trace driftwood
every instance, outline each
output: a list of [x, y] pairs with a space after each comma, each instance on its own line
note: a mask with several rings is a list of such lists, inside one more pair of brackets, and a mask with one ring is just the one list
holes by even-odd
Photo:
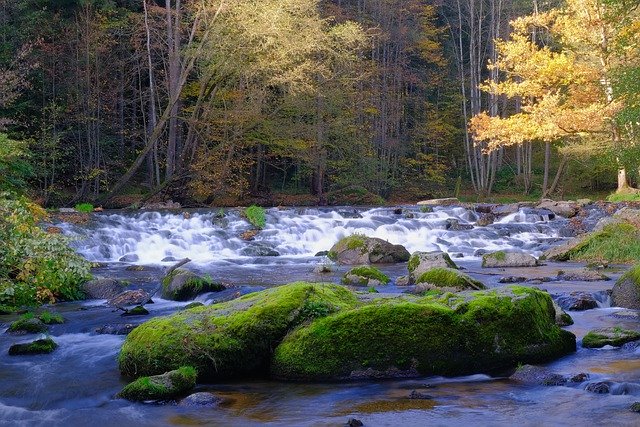
[[187, 263], [191, 262], [192, 261], [188, 258], [185, 258], [181, 260], [177, 262], [177, 263], [166, 270], [166, 275], [168, 275], [172, 273], [173, 271]]

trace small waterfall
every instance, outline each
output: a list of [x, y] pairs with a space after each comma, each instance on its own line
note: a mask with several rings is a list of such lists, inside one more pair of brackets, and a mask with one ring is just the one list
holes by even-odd
[[235, 209], [227, 210], [223, 218], [213, 210], [199, 210], [176, 213], [161, 212], [107, 213], [96, 215], [90, 226], [62, 224], [65, 233], [74, 237], [74, 247], [89, 260], [99, 262], [121, 262], [147, 264], [157, 264], [187, 257], [195, 263], [250, 263], [251, 259], [278, 256], [294, 261], [312, 257], [318, 252], [327, 250], [341, 238], [356, 233], [379, 238], [405, 246], [410, 252], [442, 250], [458, 257], [478, 257], [480, 248], [483, 252], [499, 250], [519, 250], [538, 255], [558, 239], [558, 231], [567, 220], [546, 218], [538, 213], [522, 210], [485, 227], [474, 226], [478, 218], [474, 211], [460, 207], [437, 207], [431, 212], [423, 212], [416, 207], [408, 207], [398, 213], [392, 208], [359, 209], [355, 208], [308, 208], [268, 209], [266, 227], [250, 241], [243, 240], [241, 234], [251, 229], [250, 224]]

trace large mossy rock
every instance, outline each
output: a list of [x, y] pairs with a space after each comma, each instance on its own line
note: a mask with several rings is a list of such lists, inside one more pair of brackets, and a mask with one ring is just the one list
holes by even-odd
[[276, 349], [272, 366], [272, 374], [277, 378], [301, 380], [324, 380], [439, 375], [460, 375], [491, 372], [516, 366], [520, 363], [534, 363], [550, 360], [576, 350], [575, 335], [559, 328], [555, 322], [555, 311], [550, 295], [539, 290], [515, 286], [498, 290], [447, 294], [439, 298], [426, 297], [415, 302], [397, 300], [368, 305], [318, 319], [288, 335]]
[[117, 396], [125, 399], [135, 401], [158, 400], [168, 400], [185, 395], [195, 387], [197, 374], [196, 370], [188, 365], [172, 371], [159, 375], [139, 378], [125, 387]]
[[351, 286], [372, 286], [385, 285], [389, 283], [390, 279], [389, 277], [376, 268], [371, 266], [361, 266], [350, 269], [342, 278], [340, 282], [344, 285]]
[[50, 338], [44, 338], [28, 343], [16, 344], [12, 345], [9, 349], [8, 354], [12, 356], [21, 355], [28, 355], [47, 354], [52, 352], [59, 346]]
[[517, 252], [502, 251], [498, 251], [483, 255], [482, 260], [482, 267], [487, 268], [502, 268], [525, 267], [534, 267], [539, 265], [538, 261], [536, 258], [529, 254]]
[[355, 265], [385, 263], [395, 263], [408, 261], [410, 257], [410, 253], [401, 245], [395, 245], [379, 238], [368, 237], [356, 234], [343, 238], [330, 249], [327, 256], [332, 260], [340, 264], [347, 265]]
[[640, 265], [637, 265], [626, 273], [617, 281], [613, 287], [611, 296], [612, 300], [612, 305], [615, 306], [633, 309], [640, 310]]
[[585, 335], [582, 341], [582, 346], [586, 348], [600, 348], [607, 345], [616, 346], [620, 346], [630, 341], [640, 340], [640, 331], [626, 330], [619, 327], [613, 327], [611, 328], [602, 328], [591, 331]]
[[445, 268], [458, 269], [458, 267], [446, 252], [436, 251], [434, 252], [414, 252], [411, 256], [408, 262], [409, 277], [410, 281], [415, 283], [416, 278], [427, 271], [434, 268]]
[[330, 314], [346, 308], [353, 308], [357, 303], [355, 296], [343, 286], [301, 283], [294, 283], [247, 295], [228, 302], [185, 310], [170, 316], [152, 319], [136, 328], [128, 335], [119, 356], [119, 366], [122, 373], [129, 376], [154, 375], [188, 365], [196, 368], [200, 377], [208, 380], [261, 373], [267, 370], [273, 350], [290, 330], [310, 319]]
[[46, 324], [37, 318], [22, 318], [12, 322], [6, 332], [6, 333], [14, 335], [34, 334], [47, 332], [48, 328]]
[[481, 290], [486, 289], [485, 285], [465, 274], [455, 269], [449, 268], [433, 268], [421, 273], [415, 280], [416, 285], [432, 285], [424, 289], [437, 289], [454, 292], [468, 290]]
[[198, 295], [205, 292], [217, 292], [225, 289], [224, 285], [214, 282], [209, 278], [202, 277], [188, 270], [182, 269], [176, 269], [162, 279], [162, 298], [177, 301], [185, 301], [193, 299]]

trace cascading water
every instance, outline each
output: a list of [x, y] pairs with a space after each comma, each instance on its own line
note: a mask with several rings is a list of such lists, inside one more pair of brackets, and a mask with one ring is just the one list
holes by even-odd
[[295, 263], [314, 256], [318, 252], [327, 250], [341, 238], [356, 233], [384, 239], [396, 244], [404, 245], [410, 252], [441, 250], [458, 257], [474, 258], [487, 251], [502, 250], [520, 250], [537, 255], [558, 240], [558, 230], [567, 223], [565, 219], [552, 219], [543, 211], [522, 210], [485, 227], [474, 226], [479, 217], [474, 211], [460, 207], [437, 208], [432, 212], [422, 212], [415, 207], [403, 209], [402, 215], [389, 208], [362, 209], [356, 210], [307, 208], [297, 209], [268, 209], [266, 227], [251, 241], [242, 240], [241, 234], [252, 227], [236, 210], [229, 210], [223, 217], [211, 211], [193, 211], [186, 213], [149, 212], [137, 213], [114, 213], [95, 215], [92, 227], [82, 227], [63, 224], [66, 233], [77, 237], [73, 246], [90, 261], [105, 262], [131, 262], [143, 264], [155, 264], [188, 257], [195, 263], [210, 263], [232, 261], [240, 258], [249, 263], [251, 258], [270, 256], [281, 256]]

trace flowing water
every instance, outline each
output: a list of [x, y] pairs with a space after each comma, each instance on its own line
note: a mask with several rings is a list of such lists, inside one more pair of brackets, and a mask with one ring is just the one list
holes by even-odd
[[[50, 355], [9, 357], [6, 353], [11, 344], [33, 340], [34, 336], [14, 337], [2, 333], [15, 316], [0, 316], [0, 425], [86, 426], [277, 425], [342, 425], [353, 416], [368, 425], [567, 425], [585, 424], [638, 425], [640, 416], [627, 410], [632, 402], [640, 400], [640, 347], [607, 348], [599, 350], [583, 349], [547, 365], [559, 374], [588, 373], [588, 380], [565, 387], [546, 387], [519, 384], [503, 377], [481, 375], [453, 378], [432, 377], [416, 379], [326, 384], [305, 384], [269, 381], [265, 379], [198, 385], [198, 391], [212, 391], [226, 400], [222, 406], [208, 409], [133, 403], [113, 397], [127, 381], [119, 376], [116, 358], [125, 336], [96, 334], [95, 330], [105, 324], [140, 323], [149, 317], [122, 317], [100, 301], [59, 304], [53, 308], [65, 316], [67, 323], [49, 327], [60, 347]], [[551, 263], [543, 267], [497, 271], [480, 268], [480, 254], [501, 249], [518, 250], [538, 256], [547, 248], [563, 241], [569, 222], [544, 212], [525, 208], [486, 227], [476, 227], [477, 214], [465, 208], [437, 208], [431, 213], [407, 206], [400, 214], [389, 208], [362, 209], [340, 208], [268, 209], [266, 228], [249, 242], [239, 236], [251, 228], [236, 210], [167, 212], [107, 212], [96, 215], [85, 225], [59, 224], [74, 239], [73, 246], [88, 259], [102, 264], [95, 274], [129, 280], [131, 288], [157, 289], [164, 269], [178, 259], [191, 258], [188, 267], [234, 286], [226, 292], [201, 295], [198, 299], [206, 303], [296, 280], [336, 282], [348, 267], [338, 267], [332, 274], [313, 274], [314, 266], [330, 262], [316, 253], [327, 250], [340, 238], [355, 232], [403, 245], [410, 251], [445, 250], [473, 276], [494, 287], [501, 276], [554, 277], [558, 270], [580, 269], [580, 265]], [[554, 281], [535, 284], [556, 294], [579, 290], [594, 294], [600, 302], [597, 309], [571, 313], [576, 323], [569, 328], [580, 340], [589, 330], [606, 325], [640, 329], [639, 317], [615, 315], [624, 310], [610, 307], [604, 290], [611, 288], [613, 282], [570, 282]], [[155, 304], [147, 306], [153, 316], [171, 314], [186, 304], [154, 298]], [[588, 383], [608, 381], [612, 393], [599, 395], [584, 390]], [[406, 273], [406, 263], [381, 267], [393, 280]], [[378, 288], [382, 294], [404, 291], [393, 284]], [[412, 390], [431, 395], [431, 399], [408, 399]], [[141, 271], [126, 270], [132, 264], [147, 266]]]

